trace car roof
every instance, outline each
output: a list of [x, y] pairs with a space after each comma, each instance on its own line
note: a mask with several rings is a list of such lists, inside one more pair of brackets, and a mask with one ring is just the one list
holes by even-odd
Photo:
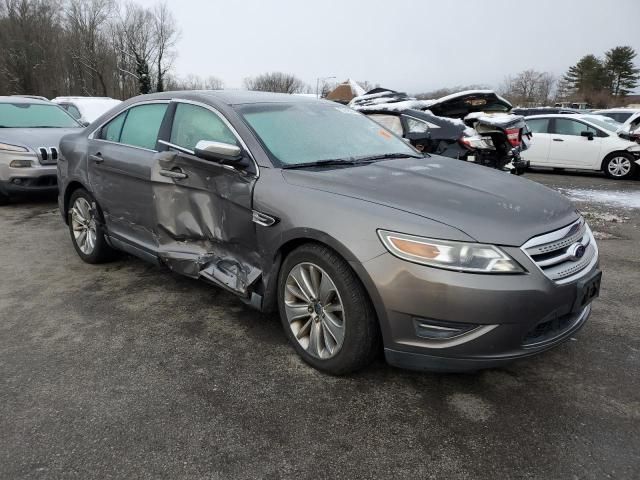
[[42, 100], [33, 98], [16, 96], [0, 96], [0, 103], [24, 104], [36, 104], [51, 105], [52, 102], [46, 100]]
[[592, 111], [592, 113], [606, 112], [609, 113], [636, 113], [640, 112], [640, 109], [632, 108], [628, 108], [620, 107], [622, 108], [601, 109]]
[[127, 104], [153, 100], [182, 99], [198, 100], [207, 103], [215, 102], [229, 105], [233, 105], [257, 103], [296, 103], [327, 102], [327, 101], [309, 97], [280, 93], [263, 92], [240, 90], [194, 90], [190, 91], [174, 91], [142, 95], [127, 100]]
[[53, 102], [71, 101], [94, 100], [118, 100], [111, 97], [103, 97], [81, 96], [58, 96], [60, 97], [56, 97], [51, 100]]

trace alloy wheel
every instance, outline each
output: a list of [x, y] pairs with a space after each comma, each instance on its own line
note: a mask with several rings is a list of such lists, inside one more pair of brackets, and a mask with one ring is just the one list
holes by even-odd
[[305, 262], [294, 266], [289, 273], [285, 284], [284, 303], [287, 319], [292, 332], [299, 344], [312, 356], [321, 359], [333, 358], [340, 350], [344, 342], [345, 326], [345, 318], [343, 304], [335, 283], [325, 271], [313, 263]]
[[95, 210], [84, 197], [78, 197], [75, 201], [71, 210], [71, 216], [72, 228], [75, 242], [82, 253], [86, 255], [91, 255], [95, 248], [97, 236], [95, 216]]
[[611, 158], [607, 166], [608, 171], [612, 176], [617, 177], [622, 177], [627, 175], [630, 171], [632, 167], [631, 162], [628, 158], [622, 156]]

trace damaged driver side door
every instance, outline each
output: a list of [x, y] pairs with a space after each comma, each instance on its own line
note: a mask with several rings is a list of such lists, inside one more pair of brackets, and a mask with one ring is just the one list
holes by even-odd
[[[257, 250], [255, 225], [252, 220], [252, 193], [256, 178], [255, 164], [228, 121], [213, 107], [177, 101], [170, 105], [169, 115], [173, 118], [168, 130], [159, 142], [169, 149], [157, 154], [152, 173], [152, 179], [156, 224], [155, 229], [159, 258], [174, 271], [196, 278], [203, 277], [244, 296], [248, 296], [251, 286], [261, 275], [260, 260]], [[195, 156], [196, 144], [201, 141], [209, 141], [235, 145], [242, 149], [243, 159], [232, 164]]]

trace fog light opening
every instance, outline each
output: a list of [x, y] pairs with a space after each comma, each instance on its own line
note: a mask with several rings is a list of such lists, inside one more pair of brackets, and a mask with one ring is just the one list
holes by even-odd
[[477, 328], [477, 325], [473, 324], [459, 324], [444, 322], [421, 318], [414, 318], [414, 323], [416, 334], [418, 337], [439, 340], [447, 340], [461, 335]]

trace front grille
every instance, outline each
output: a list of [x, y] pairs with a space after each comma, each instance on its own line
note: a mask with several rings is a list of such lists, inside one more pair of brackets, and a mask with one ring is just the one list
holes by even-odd
[[44, 165], [56, 164], [59, 157], [59, 153], [57, 147], [40, 147], [36, 149], [36, 150], [40, 163]]
[[582, 218], [568, 226], [547, 234], [535, 237], [527, 242], [522, 248], [547, 277], [558, 283], [566, 283], [574, 280], [588, 271], [590, 266], [597, 261], [598, 251], [593, 235]]

